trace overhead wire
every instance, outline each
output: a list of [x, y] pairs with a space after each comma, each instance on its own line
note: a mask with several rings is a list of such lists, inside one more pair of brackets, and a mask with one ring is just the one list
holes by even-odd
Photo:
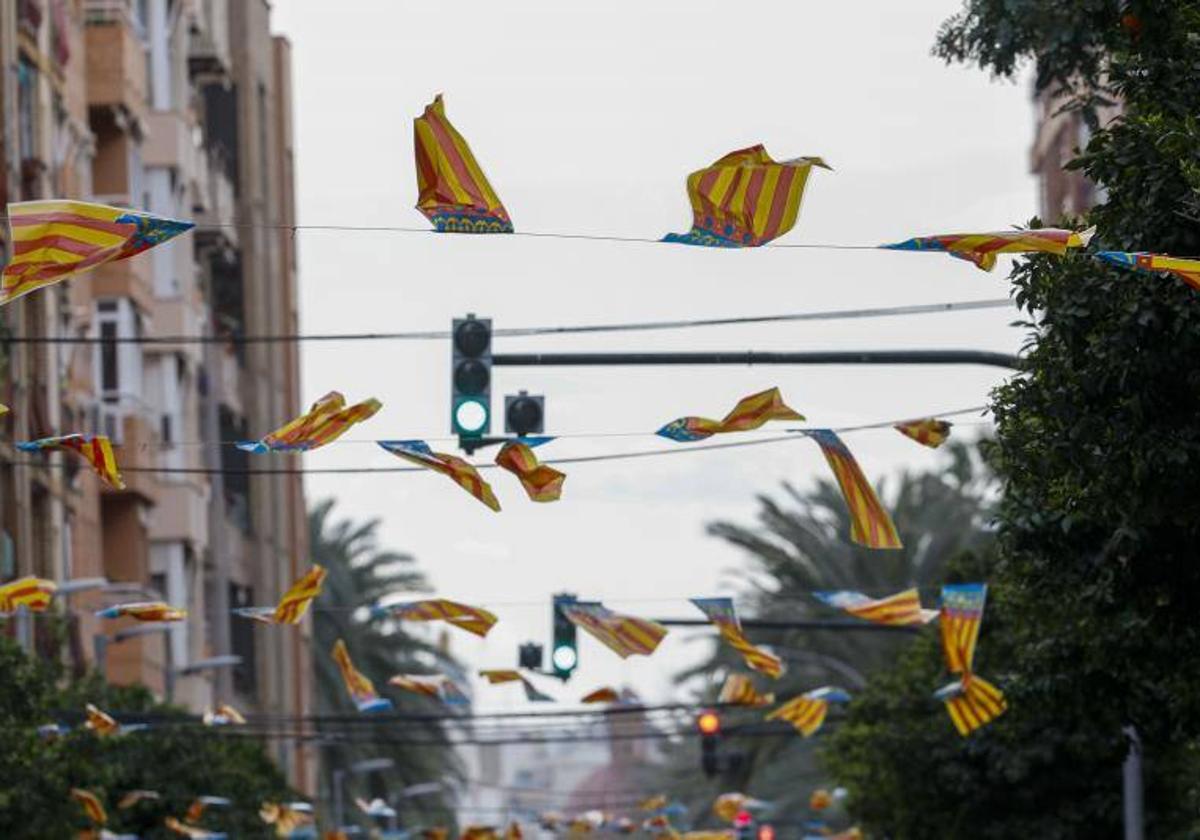
[[[524, 337], [652, 331], [793, 322], [862, 319], [957, 312], [1014, 307], [1011, 298], [999, 298], [896, 306], [762, 315], [571, 325], [497, 328], [492, 331], [494, 337]], [[411, 330], [413, 331], [260, 335], [216, 335], [122, 336], [110, 337], [88, 336], [8, 336], [0, 334], [0, 344], [141, 345], [287, 343], [393, 340], [444, 340], [451, 337], [450, 330]]]

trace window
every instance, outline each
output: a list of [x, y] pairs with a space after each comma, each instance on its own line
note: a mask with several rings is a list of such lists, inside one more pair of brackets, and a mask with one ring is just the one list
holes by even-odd
[[118, 346], [115, 342], [118, 332], [118, 325], [115, 320], [102, 322], [100, 326], [101, 350], [101, 391], [106, 395], [119, 391]]
[[[233, 683], [235, 691], [250, 697], [256, 696], [256, 668], [255, 621], [232, 621], [231, 632], [231, 642], [232, 654], [242, 657], [242, 663], [233, 668]], [[230, 606], [235, 608], [255, 604], [253, 587], [244, 587], [231, 583], [229, 588]]]
[[18, 67], [18, 148], [22, 160], [36, 157], [37, 119], [37, 71], [34, 65], [22, 55]]

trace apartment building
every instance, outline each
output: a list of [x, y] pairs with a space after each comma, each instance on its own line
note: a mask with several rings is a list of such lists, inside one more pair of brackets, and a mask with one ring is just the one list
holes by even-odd
[[[239, 342], [242, 336], [296, 332], [297, 316], [293, 173], [289, 44], [271, 33], [267, 0], [17, 0], [0, 3], [0, 47], [5, 201], [72, 196], [198, 222], [196, 230], [135, 259], [113, 263], [0, 309], [0, 337], [91, 339], [90, 343], [0, 343], [0, 401], [13, 410], [0, 421], [0, 580], [31, 573], [61, 581], [95, 579], [62, 599], [70, 613], [71, 656], [78, 667], [100, 666], [116, 682], [139, 682], [196, 710], [224, 700], [248, 711], [307, 714], [311, 694], [307, 631], [261, 627], [231, 616], [231, 607], [272, 602], [307, 566], [304, 496], [299, 476], [247, 475], [248, 455], [220, 442], [259, 437], [303, 408], [296, 346]], [[113, 439], [127, 486], [122, 492], [101, 487], [90, 471], [59, 455], [33, 459], [13, 451], [11, 441], [79, 431], [105, 433]], [[120, 622], [98, 622], [91, 613], [101, 605], [151, 596], [188, 608], [189, 620], [164, 632], [130, 635]], [[312, 787], [312, 758], [282, 744], [277, 755], [299, 788]], [[50, 644], [33, 620], [29, 643]], [[224, 653], [242, 657], [237, 667], [217, 667]]]

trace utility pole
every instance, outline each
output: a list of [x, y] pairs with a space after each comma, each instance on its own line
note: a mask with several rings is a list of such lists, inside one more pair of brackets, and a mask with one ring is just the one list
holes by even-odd
[[858, 351], [759, 352], [753, 351], [671, 352], [557, 353], [493, 354], [491, 361], [494, 366], [658, 366], [719, 365], [835, 365], [861, 364], [874, 365], [949, 365], [972, 364], [1017, 369], [1020, 365], [1019, 357], [1004, 353], [970, 350], [870, 350]]

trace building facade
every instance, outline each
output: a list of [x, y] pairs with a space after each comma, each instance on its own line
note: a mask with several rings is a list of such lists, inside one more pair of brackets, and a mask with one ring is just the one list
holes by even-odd
[[[289, 44], [271, 33], [267, 0], [15, 0], [0, 3], [0, 50], [4, 201], [74, 197], [198, 222], [196, 230], [134, 259], [113, 263], [0, 308], [0, 401], [12, 410], [0, 420], [0, 581], [27, 574], [80, 583], [60, 599], [69, 618], [70, 657], [77, 668], [100, 667], [116, 682], [138, 682], [199, 712], [217, 701], [272, 714], [308, 714], [311, 693], [307, 630], [283, 633], [230, 617], [232, 607], [273, 602], [308, 567], [302, 482], [297, 475], [247, 475], [248, 457], [227, 442], [262, 436], [302, 409], [296, 345], [240, 342], [247, 335], [293, 333], [297, 325], [292, 136]], [[12, 442], [75, 431], [110, 435], [128, 487], [121, 491], [103, 488], [89, 470], [59, 455], [35, 459], [14, 451]], [[188, 608], [189, 619], [163, 633], [124, 635], [125, 624], [92, 617], [99, 606], [150, 597]], [[281, 743], [277, 756], [298, 788], [312, 788], [312, 759], [302, 751]], [[30, 645], [50, 645], [37, 619], [13, 625]], [[236, 668], [216, 667], [212, 657], [233, 653], [243, 660]]]

